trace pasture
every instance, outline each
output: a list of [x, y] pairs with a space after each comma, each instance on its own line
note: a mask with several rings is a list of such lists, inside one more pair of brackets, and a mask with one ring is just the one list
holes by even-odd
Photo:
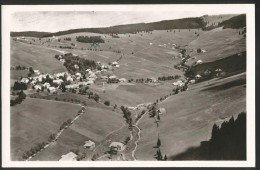
[[11, 113], [10, 117], [11, 121], [11, 160], [21, 160], [23, 153], [28, 150], [32, 147], [39, 142], [47, 141], [50, 134], [57, 132], [57, 131], [62, 123], [73, 116], [81, 107], [74, 104], [51, 101], [36, 99], [27, 98], [22, 103], [15, 106], [11, 107]]

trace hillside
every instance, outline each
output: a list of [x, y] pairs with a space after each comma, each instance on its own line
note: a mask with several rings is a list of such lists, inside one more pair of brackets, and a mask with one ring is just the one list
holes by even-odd
[[230, 20], [223, 21], [223, 22], [219, 24], [219, 26], [223, 26], [224, 29], [229, 28], [235, 29], [242, 28], [246, 26], [246, 14], [242, 14], [237, 16], [236, 16], [229, 19]]
[[68, 119], [80, 109], [80, 106], [74, 104], [70, 104], [61, 102], [57, 102], [38, 99], [33, 99], [27, 98], [23, 103], [15, 106], [11, 108], [11, 160], [22, 160], [22, 154], [38, 143], [43, 141], [47, 142], [49, 135], [56, 132], [61, 124]]
[[16, 66], [20, 65], [21, 66], [32, 67], [41, 71], [42, 72], [55, 73], [59, 72], [66, 71], [65, 67], [63, 66], [61, 62], [57, 61], [53, 56], [58, 52], [45, 47], [32, 45], [32, 44], [15, 41], [11, 40], [11, 66]]
[[[169, 157], [172, 155], [176, 155], [191, 147], [199, 146], [200, 142], [210, 138], [212, 127], [215, 122], [221, 121], [233, 115], [237, 115], [238, 114], [246, 109], [246, 105], [245, 74], [242, 74], [224, 79], [214, 79], [204, 83], [201, 83], [191, 86], [188, 91], [171, 96], [161, 103], [159, 106], [166, 109], [166, 113], [161, 116], [161, 120], [157, 129], [153, 119], [147, 116], [140, 121], [141, 137], [142, 135], [136, 154], [137, 160], [152, 160], [156, 150], [153, 148], [156, 144], [158, 132], [161, 140], [161, 151]], [[228, 83], [230, 84], [228, 88], [217, 88], [217, 87]], [[236, 81], [241, 79], [242, 83], [229, 83], [235, 81]], [[211, 90], [209, 89], [216, 86], [215, 90]]]

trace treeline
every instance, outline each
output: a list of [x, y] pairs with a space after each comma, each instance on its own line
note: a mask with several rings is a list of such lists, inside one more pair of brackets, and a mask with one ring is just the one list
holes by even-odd
[[100, 37], [102, 36], [77, 36], [76, 39], [78, 42], [91, 43], [104, 43], [105, 41]]
[[214, 125], [212, 129], [211, 139], [209, 141], [205, 141], [201, 142], [200, 146], [196, 148], [190, 148], [185, 152], [172, 157], [171, 156], [171, 160], [246, 160], [246, 113], [242, 112], [238, 116], [235, 121], [233, 115], [228, 122], [227, 120], [221, 124], [221, 126]]
[[46, 36], [44, 35], [52, 34], [49, 32], [45, 32], [31, 31], [26, 31], [22, 32], [11, 32], [10, 35], [12, 37], [24, 36], [29, 37], [35, 37], [40, 38]]
[[143, 23], [131, 24], [114, 26], [110, 27], [100, 28], [90, 28], [74, 29], [63, 31], [52, 33], [39, 33], [38, 35], [36, 31], [36, 33], [24, 32], [11, 32], [11, 36], [22, 36], [43, 37], [48, 37], [64, 35], [68, 34], [84, 32], [88, 32], [106, 34], [118, 34], [133, 33], [137, 33], [143, 31], [147, 32], [155, 30], [160, 30], [181, 29], [196, 29], [205, 27], [206, 23], [204, 22], [203, 18], [199, 17], [195, 17], [197, 18], [187, 18], [171, 20], [167, 20], [156, 22], [147, 23]]

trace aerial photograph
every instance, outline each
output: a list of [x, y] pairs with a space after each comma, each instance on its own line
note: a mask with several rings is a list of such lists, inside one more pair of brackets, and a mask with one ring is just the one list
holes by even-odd
[[186, 12], [156, 11], [152, 12], [142, 11], [73, 11], [20, 11], [12, 13], [10, 25], [10, 85], [8, 92], [10, 96], [10, 161], [187, 161], [191, 160], [204, 161], [247, 161], [247, 123], [246, 91], [247, 87], [246, 69], [247, 61], [247, 25], [245, 13], [234, 13]]

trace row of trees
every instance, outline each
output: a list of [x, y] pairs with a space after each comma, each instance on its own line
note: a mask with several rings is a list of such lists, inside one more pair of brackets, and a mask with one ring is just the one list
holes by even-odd
[[23, 153], [22, 157], [23, 159], [27, 159], [43, 149], [48, 143], [44, 141], [45, 142], [43, 142], [36, 144], [37, 145], [28, 150]]
[[127, 107], [121, 106], [121, 109], [123, 113], [123, 117], [125, 118], [126, 122], [129, 126], [130, 127], [132, 127], [132, 121], [133, 123], [131, 113]]
[[178, 75], [174, 75], [176, 76], [166, 76], [158, 77], [158, 80], [161, 81], [171, 80], [176, 79], [178, 79], [182, 76]]

